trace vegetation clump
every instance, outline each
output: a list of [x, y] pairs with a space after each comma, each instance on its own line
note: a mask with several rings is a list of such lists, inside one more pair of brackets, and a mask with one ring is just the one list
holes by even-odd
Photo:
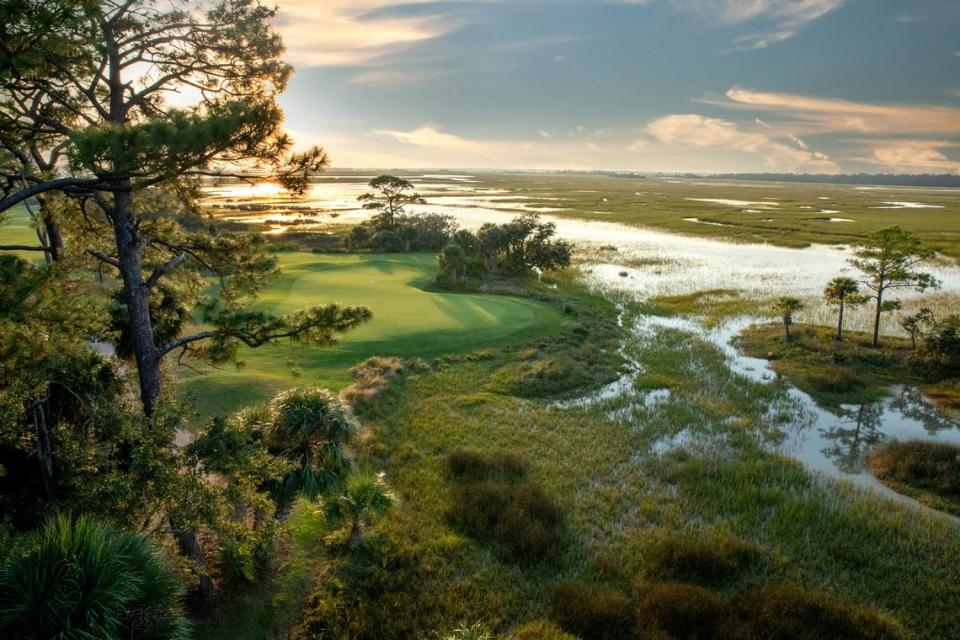
[[535, 563], [556, 558], [562, 549], [564, 541], [564, 512], [541, 487], [527, 478], [526, 468], [513, 454], [482, 456], [474, 451], [455, 451], [447, 459], [447, 466], [457, 484], [446, 514], [448, 522], [474, 537], [499, 543], [510, 560], [523, 564]]
[[[640, 597], [636, 609], [636, 623], [638, 628], [644, 629], [653, 640], [711, 640], [735, 637], [735, 612], [726, 598], [717, 592], [702, 586], [678, 582], [657, 583], [645, 590]], [[756, 637], [769, 637], [764, 634]]]
[[394, 379], [408, 370], [407, 364], [399, 358], [374, 356], [365, 360], [351, 369], [354, 382], [341, 392], [341, 397], [357, 411], [369, 410], [378, 398], [389, 386]]
[[426, 203], [414, 190], [413, 184], [405, 179], [390, 175], [382, 175], [370, 180], [369, 185], [373, 191], [359, 196], [358, 200], [363, 203], [362, 208], [376, 212], [371, 219], [353, 227], [345, 236], [346, 247], [349, 251], [372, 250], [385, 253], [423, 251], [438, 251], [447, 244], [458, 227], [452, 216], [433, 213], [413, 215], [407, 214], [405, 209], [406, 205]]
[[519, 626], [510, 633], [504, 636], [504, 640], [578, 640], [574, 635], [564, 632], [561, 628], [551, 621], [537, 621], [524, 624]]
[[871, 469], [876, 477], [896, 491], [912, 496], [929, 506], [960, 515], [960, 447], [944, 443], [918, 441], [889, 442], [871, 451], [868, 457]]
[[446, 459], [446, 464], [449, 475], [458, 482], [474, 482], [499, 479], [518, 481], [525, 478], [528, 470], [526, 462], [518, 456], [510, 452], [501, 452], [494, 456], [485, 454], [475, 449], [457, 449], [449, 454]]
[[890, 386], [917, 379], [916, 372], [909, 366], [910, 346], [907, 340], [889, 338], [882, 349], [872, 348], [870, 336], [860, 333], [847, 333], [843, 342], [836, 341], [832, 333], [827, 336], [809, 325], [794, 327], [788, 342], [781, 330], [773, 326], [750, 327], [739, 336], [738, 345], [747, 355], [768, 359], [776, 373], [786, 376], [796, 386], [826, 404], [836, 405], [851, 402], [867, 402], [886, 395]]
[[191, 634], [183, 609], [184, 592], [179, 577], [146, 539], [85, 516], [51, 516], [37, 532], [21, 539], [22, 553], [13, 555], [0, 568], [0, 634], [5, 638], [77, 638], [187, 640]]
[[440, 270], [436, 281], [439, 286], [446, 288], [457, 288], [474, 281], [506, 276], [511, 277], [525, 276], [563, 268], [571, 265], [572, 245], [564, 240], [555, 239], [556, 227], [552, 222], [543, 223], [537, 214], [525, 214], [503, 224], [486, 223], [475, 233], [462, 229], [453, 234], [450, 243], [443, 247], [438, 257]]
[[742, 595], [736, 600], [739, 618], [750, 634], [746, 636], [789, 640], [904, 640], [907, 636], [900, 626], [886, 617], [870, 609], [854, 606], [837, 600], [825, 594], [812, 591], [793, 585], [771, 585]]
[[617, 588], [600, 584], [562, 583], [554, 589], [552, 601], [552, 616], [563, 629], [585, 640], [618, 640], [631, 637], [634, 626], [634, 606], [629, 596]]
[[760, 556], [758, 549], [729, 534], [714, 532], [705, 533], [697, 536], [660, 530], [651, 539], [645, 553], [645, 559], [649, 565], [650, 574], [659, 578], [668, 578], [700, 583], [715, 583], [736, 577]]

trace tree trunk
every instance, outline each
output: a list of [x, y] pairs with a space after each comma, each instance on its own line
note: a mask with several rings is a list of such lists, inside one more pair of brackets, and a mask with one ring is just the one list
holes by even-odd
[[180, 554], [192, 560], [198, 566], [199, 582], [196, 589], [196, 596], [201, 603], [208, 603], [216, 594], [216, 587], [206, 568], [206, 559], [202, 551], [196, 530], [181, 530], [177, 528], [172, 518], [170, 521]]
[[837, 329], [837, 333], [836, 337], [837, 341], [842, 341], [842, 331], [843, 323], [844, 307], [844, 303], [841, 298], [839, 306], [839, 316]]
[[348, 547], [354, 550], [359, 548], [362, 542], [362, 530], [359, 518], [360, 517], [356, 516], [353, 518], [348, 538]]
[[128, 311], [133, 347], [137, 364], [142, 408], [145, 415], [150, 417], [153, 413], [161, 388], [158, 351], [155, 345], [149, 306], [149, 291], [143, 280], [141, 256], [142, 249], [134, 221], [132, 193], [128, 190], [114, 191], [113, 221], [118, 253], [118, 259]]
[[50, 214], [43, 212], [43, 205], [41, 205], [41, 215], [46, 231], [48, 242], [48, 246], [50, 250], [48, 254], [52, 262], [59, 262], [64, 256], [65, 249], [62, 232], [59, 226], [52, 218]]
[[52, 444], [50, 437], [49, 426], [46, 419], [43, 401], [38, 401], [32, 409], [36, 437], [34, 452], [37, 458], [39, 473], [46, 500], [53, 502], [56, 498], [55, 481], [54, 474]]
[[882, 291], [878, 290], [876, 298], [875, 318], [873, 336], [872, 345], [874, 348], [879, 347], [879, 328], [882, 310]]
[[783, 322], [785, 334], [786, 341], [790, 341], [791, 337], [790, 330], [790, 321], [788, 318], [784, 318]]

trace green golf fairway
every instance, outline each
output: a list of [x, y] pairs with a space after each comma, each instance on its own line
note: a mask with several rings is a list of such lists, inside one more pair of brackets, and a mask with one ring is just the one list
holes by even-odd
[[290, 313], [305, 307], [329, 303], [367, 306], [373, 313], [373, 320], [343, 336], [339, 343], [331, 347], [308, 346], [287, 342], [255, 349], [243, 348], [239, 357], [242, 367], [227, 366], [198, 374], [182, 367], [177, 370], [186, 383], [181, 388], [197, 406], [201, 418], [227, 413], [254, 402], [265, 400], [281, 389], [299, 385], [316, 384], [338, 389], [350, 382], [349, 368], [373, 355], [431, 358], [450, 353], [460, 353], [555, 332], [562, 324], [562, 315], [551, 306], [524, 299], [498, 295], [449, 293], [424, 290], [436, 273], [434, 254], [320, 255], [299, 252], [279, 254], [283, 272], [263, 293], [258, 304], [277, 313]]
[[[0, 225], [0, 244], [7, 245], [18, 245], [39, 246], [37, 235], [31, 224], [29, 216], [25, 207], [21, 205], [17, 205], [7, 212], [5, 217]], [[44, 259], [42, 252], [22, 251], [5, 252], [0, 253], [12, 253], [30, 262]]]

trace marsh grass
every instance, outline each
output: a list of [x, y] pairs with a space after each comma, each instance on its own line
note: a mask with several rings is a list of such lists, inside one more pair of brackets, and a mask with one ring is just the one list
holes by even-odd
[[[698, 581], [724, 598], [772, 583], [801, 584], [852, 611], [871, 609], [896, 618], [922, 640], [960, 635], [960, 594], [953, 587], [960, 578], [960, 544], [953, 526], [934, 516], [810, 474], [798, 462], [770, 453], [765, 443], [777, 437], [780, 425], [793, 423], [793, 407], [782, 386], [752, 382], [731, 373], [720, 350], [695, 336], [678, 330], [662, 330], [628, 341], [626, 347], [650, 374], [670, 383], [671, 396], [653, 405], [642, 404], [643, 388], [584, 410], [555, 409], [550, 403], [505, 394], [479, 392], [493, 373], [515, 358], [527, 358], [526, 349], [505, 350], [406, 378], [379, 398], [392, 408], [372, 424], [373, 438], [362, 454], [367, 464], [386, 469], [403, 507], [379, 526], [378, 559], [346, 571], [338, 560], [329, 564], [334, 580], [317, 587], [305, 618], [307, 626], [362, 619], [370, 630], [379, 621], [390, 621], [389, 638], [425, 636], [463, 620], [483, 620], [504, 635], [517, 624], [554, 617], [557, 585], [572, 584], [612, 590], [619, 595], [583, 614], [588, 618], [626, 610], [633, 616], [641, 595], [635, 585]], [[451, 452], [470, 451], [463, 476], [485, 477], [491, 472], [474, 459], [493, 460], [506, 451], [527, 461], [529, 474], [566, 512], [568, 543], [553, 562], [520, 565], [488, 543], [453, 527], [446, 516], [459, 485], [451, 480]], [[674, 549], [658, 546], [660, 536], [683, 538]], [[381, 637], [368, 630], [352, 638]], [[360, 609], [342, 604], [364, 601]]]
[[960, 515], [960, 447], [948, 444], [919, 441], [885, 443], [869, 453], [868, 461], [875, 476], [894, 490], [914, 498], [933, 508]]
[[737, 345], [748, 355], [769, 360], [773, 369], [788, 379], [793, 384], [825, 405], [834, 406], [844, 403], [859, 403], [872, 401], [889, 394], [891, 386], [898, 384], [920, 384], [920, 380], [907, 363], [912, 348], [908, 340], [888, 337], [883, 339], [881, 349], [871, 348], [868, 334], [852, 332], [846, 333], [843, 342], [835, 341], [830, 330], [807, 326], [794, 326], [792, 340], [786, 341], [781, 325], [762, 325], [749, 328], [738, 337]]
[[766, 314], [770, 305], [768, 300], [759, 297], [746, 295], [743, 291], [732, 289], [706, 289], [686, 294], [657, 296], [650, 299], [645, 311], [654, 315], [675, 315], [697, 317], [708, 328], [714, 327], [723, 320], [732, 316], [761, 316]]

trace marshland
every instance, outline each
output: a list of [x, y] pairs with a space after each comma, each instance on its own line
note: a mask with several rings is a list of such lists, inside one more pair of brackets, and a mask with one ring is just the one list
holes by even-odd
[[[711, 12], [683, 2], [535, 3], [280, 2], [0, 2], [5, 25], [0, 42], [0, 637], [11, 638], [586, 640], [927, 640], [960, 637], [960, 159], [960, 119], [940, 56], [959, 17], [949, 3], [929, 2], [914, 15], [844, 2], [722, 2]], [[856, 44], [816, 30], [851, 26], [923, 31], [907, 53], [886, 37]], [[831, 63], [863, 55], [860, 73]], [[927, 71], [915, 75], [898, 66], [906, 58]], [[745, 89], [740, 74], [771, 90]], [[648, 68], [624, 60], [668, 60]], [[591, 90], [570, 92], [571, 77]]]

